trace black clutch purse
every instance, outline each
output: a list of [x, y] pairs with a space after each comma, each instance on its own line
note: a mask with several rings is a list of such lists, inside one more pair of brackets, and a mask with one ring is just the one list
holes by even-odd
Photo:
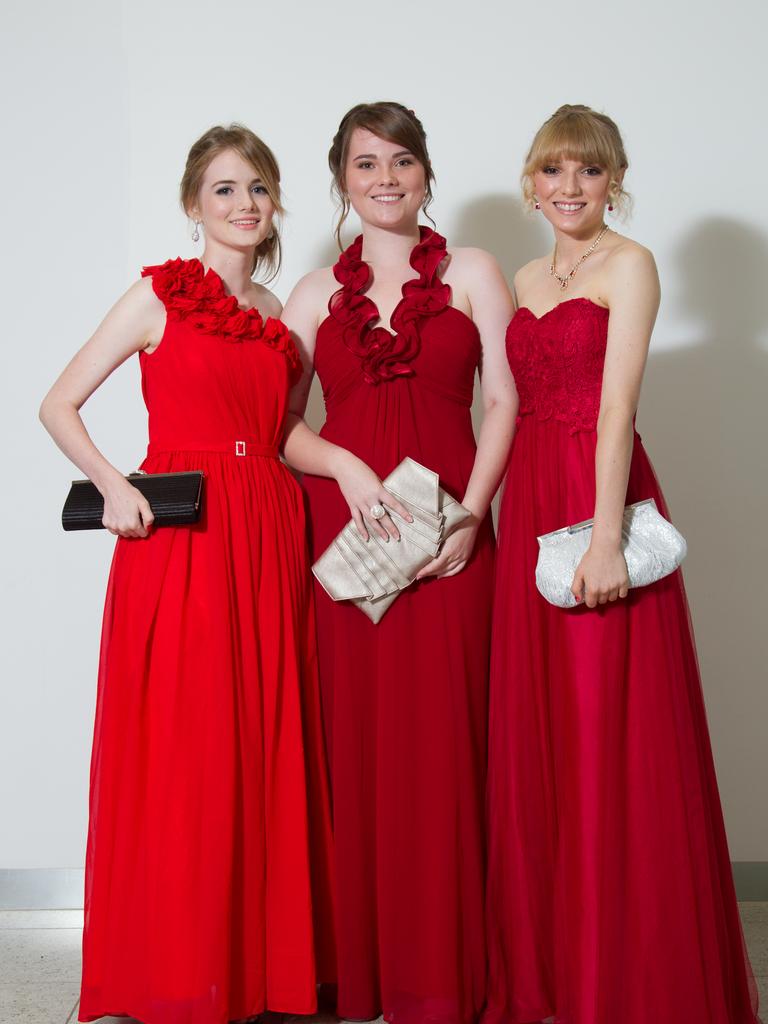
[[[194, 524], [200, 519], [203, 473], [199, 471], [183, 472], [154, 474], [138, 473], [129, 474], [126, 479], [143, 494], [148, 501], [154, 515], [154, 526], [173, 526]], [[97, 529], [103, 528], [104, 499], [94, 484], [89, 480], [73, 481], [62, 511], [62, 527], [66, 531]]]

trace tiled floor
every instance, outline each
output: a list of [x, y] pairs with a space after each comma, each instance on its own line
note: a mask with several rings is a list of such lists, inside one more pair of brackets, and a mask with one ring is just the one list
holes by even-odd
[[[75, 1024], [77, 1017], [82, 911], [0, 911], [0, 1023], [5, 1024]], [[753, 968], [759, 984], [762, 1007], [768, 1007], [768, 903], [743, 903], [740, 908]], [[102, 1018], [115, 1024], [128, 1024], [127, 1018]]]

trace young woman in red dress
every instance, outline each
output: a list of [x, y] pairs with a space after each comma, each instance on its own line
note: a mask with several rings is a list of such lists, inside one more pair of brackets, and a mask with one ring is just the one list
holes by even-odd
[[[537, 133], [523, 171], [524, 194], [554, 227], [554, 251], [524, 266], [514, 279], [519, 306], [507, 330], [507, 352], [520, 397], [520, 412], [500, 517], [491, 681], [488, 900], [490, 975], [488, 1024], [520, 1024], [552, 1017], [563, 1024], [752, 1024], [756, 1019], [755, 989], [745, 956], [682, 577], [679, 572], [648, 587], [630, 590], [620, 539], [624, 504], [653, 497], [664, 515], [666, 507], [634, 422], [648, 346], [659, 302], [659, 284], [651, 252], [603, 225], [605, 212], [625, 201], [622, 183], [627, 161], [615, 122], [583, 106], [564, 106]], [[536, 536], [595, 516], [591, 542], [571, 586], [581, 605], [569, 611], [551, 607], [535, 589]]]
[[[147, 1024], [224, 1024], [269, 1010], [308, 1014], [316, 1007], [316, 981], [334, 978], [330, 881], [330, 814], [324, 763], [311, 590], [302, 494], [278, 456], [291, 386], [301, 363], [280, 316], [280, 303], [252, 274], [278, 266], [279, 242], [273, 218], [280, 210], [279, 170], [270, 150], [249, 130], [237, 125], [208, 131], [190, 150], [181, 190], [183, 207], [206, 237], [202, 257], [147, 268], [64, 371], [43, 403], [40, 417], [58, 444], [105, 496], [104, 526], [118, 536], [105, 608], [92, 764], [80, 1020], [128, 1014]], [[149, 421], [147, 472], [204, 471], [203, 516], [196, 526], [155, 529], [147, 501], [95, 447], [77, 411], [115, 367], [138, 351]]]
[[[504, 331], [512, 310], [511, 297], [496, 263], [485, 251], [447, 247], [444, 237], [417, 222], [430, 199], [433, 176], [422, 126], [413, 112], [393, 102], [356, 106], [343, 119], [330, 152], [330, 163], [345, 215], [351, 205], [361, 220], [362, 233], [333, 266], [308, 274], [293, 291], [284, 315], [302, 350], [307, 371], [295, 394], [284, 448], [289, 461], [306, 471], [314, 557], [318, 557], [352, 515], [361, 531], [379, 529], [397, 543], [396, 525], [388, 516], [377, 522], [370, 512], [378, 502], [393, 503], [380, 481], [408, 455], [438, 473], [443, 486], [471, 511], [472, 518], [446, 541], [439, 555], [375, 626], [354, 605], [336, 604], [316, 586], [322, 698], [331, 762], [337, 886], [338, 1012], [347, 1019], [385, 1018], [404, 1024], [458, 1024], [474, 1020], [485, 1002], [484, 879], [483, 821], [493, 544], [489, 505], [505, 465], [515, 414], [515, 396], [504, 352]], [[314, 371], [322, 382], [327, 418], [319, 440], [300, 420]], [[475, 373], [480, 367], [485, 416], [477, 447], [470, 418]]]

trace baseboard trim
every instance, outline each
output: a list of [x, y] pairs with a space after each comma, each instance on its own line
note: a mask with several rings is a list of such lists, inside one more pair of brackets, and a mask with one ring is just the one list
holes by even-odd
[[0, 909], [9, 910], [68, 909], [83, 909], [84, 868], [46, 868], [44, 869], [0, 869]]
[[768, 901], [768, 862], [733, 862], [732, 866], [737, 897], [741, 901]]
[[[0, 909], [6, 910], [67, 909], [81, 909], [83, 905], [84, 871], [80, 868], [58, 869], [0, 869]], [[768, 901], [768, 862], [734, 862], [732, 866], [737, 897], [741, 901]]]

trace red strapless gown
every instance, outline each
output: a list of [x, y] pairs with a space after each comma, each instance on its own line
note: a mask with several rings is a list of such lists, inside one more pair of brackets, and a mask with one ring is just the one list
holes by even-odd
[[[596, 428], [609, 315], [606, 309], [579, 298], [564, 302], [539, 319], [522, 307], [508, 328], [507, 351], [522, 403], [501, 510], [493, 640], [490, 729], [488, 898], [490, 973], [488, 1024], [538, 1021], [551, 1015], [564, 1024], [745, 1024], [756, 1021], [755, 990], [743, 945], [683, 581], [679, 572], [608, 607], [561, 610], [550, 606], [535, 589], [536, 536], [594, 515]], [[666, 506], [639, 436], [635, 437], [626, 502], [653, 497], [664, 515]]]
[[[483, 524], [471, 562], [453, 579], [423, 581], [404, 591], [376, 627], [354, 606], [334, 603], [316, 586], [322, 695], [331, 762], [337, 886], [338, 1008], [341, 1017], [367, 1019], [380, 1014], [400, 1024], [471, 1022], [484, 1004], [486, 968], [483, 914], [484, 873], [483, 826], [493, 545], [491, 520]], [[444, 487], [461, 499], [476, 455], [470, 415], [474, 377], [481, 350], [477, 329], [468, 317], [450, 305], [450, 291], [437, 274], [446, 253], [444, 239], [423, 227], [421, 243], [412, 251], [411, 264], [418, 277], [406, 284], [391, 323], [397, 334], [370, 325], [379, 312], [363, 293], [370, 279], [358, 239], [333, 269], [342, 287], [330, 301], [330, 316], [319, 326], [315, 366], [323, 386], [327, 413], [322, 436], [355, 452], [383, 478], [407, 455], [438, 472]], [[350, 516], [336, 481], [307, 476], [314, 554], [319, 556]]]
[[148, 472], [204, 470], [204, 517], [195, 527], [159, 528], [147, 540], [118, 540], [106, 600], [91, 776], [90, 823], [87, 852], [81, 1021], [111, 1014], [132, 1015], [146, 1024], [221, 1024], [269, 1010], [313, 1013], [317, 978], [333, 979], [329, 875], [331, 839], [315, 649], [316, 640], [301, 490], [277, 457], [291, 380], [299, 363], [284, 324], [239, 309], [217, 275], [192, 259], [146, 269], [167, 311], [167, 327], [157, 352], [141, 356], [143, 391], [149, 414]]

